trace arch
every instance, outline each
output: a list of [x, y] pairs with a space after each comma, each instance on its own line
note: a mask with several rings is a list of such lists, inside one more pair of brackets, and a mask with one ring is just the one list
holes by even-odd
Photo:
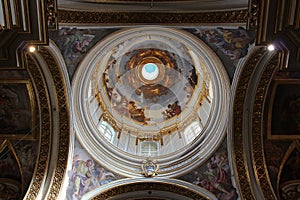
[[174, 179], [157, 179], [147, 178], [147, 180], [139, 178], [135, 178], [133, 179], [129, 179], [116, 181], [111, 184], [106, 185], [90, 192], [86, 194], [82, 197], [82, 200], [91, 199], [91, 198], [101, 200], [107, 199], [109, 198], [113, 200], [130, 199], [149, 199], [153, 198], [158, 199], [167, 199], [174, 200], [178, 199], [187, 200], [201, 200], [208, 199], [215, 200], [217, 199], [213, 194], [208, 191], [193, 184], [178, 180]]
[[[64, 62], [60, 52], [51, 41], [49, 47], [41, 47], [38, 52], [31, 54], [25, 54], [28, 65], [28, 70], [30, 71], [35, 88], [35, 93], [41, 106], [39, 108], [39, 112], [41, 120], [40, 125], [40, 130], [42, 130], [40, 134], [41, 139], [40, 144], [39, 157], [36, 166], [36, 171], [29, 189], [23, 199], [42, 199], [53, 198], [58, 199], [60, 194], [59, 192], [64, 186], [64, 175], [67, 169], [68, 161], [68, 157], [72, 139], [74, 139], [72, 135], [70, 137], [71, 127], [71, 121], [69, 100], [70, 98], [70, 85]], [[44, 191], [44, 188], [49, 188], [47, 192]], [[48, 177], [56, 177], [56, 179], [50, 178]]]
[[268, 173], [265, 164], [262, 140], [263, 129], [262, 116], [264, 112], [264, 103], [268, 86], [272, 76], [279, 66], [279, 59], [278, 52], [268, 52], [265, 47], [254, 47], [247, 58], [241, 62], [234, 77], [232, 90], [236, 92], [232, 96], [231, 104], [232, 116], [233, 120], [229, 122], [229, 132], [228, 136], [229, 158], [231, 164], [234, 172], [240, 195], [245, 199], [276, 199], [276, 198], [268, 177]]

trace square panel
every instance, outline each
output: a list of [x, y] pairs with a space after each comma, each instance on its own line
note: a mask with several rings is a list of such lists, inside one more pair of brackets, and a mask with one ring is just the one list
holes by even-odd
[[294, 79], [290, 79], [288, 80], [276, 80], [273, 88], [270, 105], [268, 117], [268, 139], [300, 139], [300, 80]]
[[32, 87], [29, 81], [25, 80], [1, 80], [0, 85], [0, 138], [19, 139], [35, 139], [34, 123], [35, 125], [35, 107], [34, 98], [33, 94]]

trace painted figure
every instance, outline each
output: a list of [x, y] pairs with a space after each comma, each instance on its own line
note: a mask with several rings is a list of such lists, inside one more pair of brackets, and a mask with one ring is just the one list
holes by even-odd
[[147, 119], [144, 113], [144, 108], [137, 108], [137, 107], [134, 101], [130, 101], [128, 105], [129, 113], [130, 111], [131, 118], [137, 121], [147, 123], [146, 121], [150, 120], [148, 117]]
[[74, 169], [75, 173], [74, 172], [73, 177], [75, 188], [75, 193], [74, 191], [75, 196], [79, 196], [79, 192], [82, 194], [84, 194], [87, 190], [89, 186], [92, 175], [91, 168], [93, 163], [92, 160], [82, 161], [84, 160], [79, 160], [76, 162], [76, 166], [78, 166]]
[[114, 174], [110, 172], [108, 172], [98, 164], [93, 162], [92, 159], [88, 158], [86, 160], [81, 158], [81, 154], [76, 154], [73, 158], [72, 168], [69, 172], [68, 170], [69, 180], [69, 185], [67, 189], [67, 193], [66, 196], [67, 200], [80, 200], [84, 194], [95, 189], [96, 188], [108, 183], [116, 179]]

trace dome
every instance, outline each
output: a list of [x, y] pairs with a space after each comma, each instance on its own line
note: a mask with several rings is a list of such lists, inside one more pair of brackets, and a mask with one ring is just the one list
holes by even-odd
[[[150, 157], [157, 160], [163, 167], [161, 171], [166, 170], [162, 174], [172, 174], [173, 169], [167, 169], [177, 162], [176, 166], [184, 169], [178, 162], [187, 164], [198, 161], [201, 154], [209, 155], [218, 145], [225, 132], [226, 112], [221, 110], [227, 109], [228, 99], [229, 83], [225, 70], [215, 54], [202, 42], [187, 32], [171, 28], [155, 27], [144, 27], [120, 30], [101, 41], [91, 50], [81, 64], [75, 75], [73, 92], [75, 109], [74, 114], [76, 132], [80, 142], [93, 155], [99, 155], [98, 160], [104, 159], [116, 167], [117, 172], [135, 176], [138, 172], [138, 167], [144, 158]], [[122, 164], [129, 167], [125, 170]]]

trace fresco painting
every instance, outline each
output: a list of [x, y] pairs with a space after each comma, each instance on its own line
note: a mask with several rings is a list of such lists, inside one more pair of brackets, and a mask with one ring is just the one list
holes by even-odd
[[33, 174], [36, 163], [38, 152], [38, 141], [30, 141], [23, 140], [19, 141], [16, 141], [12, 143], [13, 146], [19, 159], [21, 165], [22, 175], [24, 182], [24, 188], [26, 189], [29, 187]]
[[21, 181], [21, 173], [18, 166], [18, 162], [17, 162], [16, 158], [11, 150], [11, 149], [6, 146], [0, 153], [0, 178], [5, 178], [14, 180], [19, 181]]
[[290, 142], [285, 142], [281, 141], [281, 142], [266, 140], [264, 144], [264, 149], [266, 162], [270, 180], [272, 185], [275, 192], [277, 191], [277, 186], [278, 175], [280, 167], [282, 161], [286, 151], [288, 148], [290, 144]]
[[225, 67], [231, 81], [233, 79], [234, 73], [239, 60], [245, 57], [254, 42], [255, 35], [256, 33], [245, 29], [241, 27], [233, 29], [226, 28], [221, 27], [213, 28], [203, 28], [199, 28], [185, 29], [199, 38], [207, 44], [218, 56], [221, 60]]
[[[2, 148], [0, 154], [0, 197], [6, 197], [6, 199], [21, 199], [24, 195], [24, 193], [28, 188], [31, 182], [35, 167], [37, 156], [37, 152], [38, 152], [37, 148], [38, 140], [31, 141], [25, 140], [3, 140], [0, 145]], [[14, 190], [14, 193], [10, 192]], [[19, 198], [13, 198], [17, 196]]]
[[190, 182], [194, 184], [204, 188], [216, 195], [219, 200], [234, 200], [238, 199], [238, 195], [233, 185], [232, 185], [230, 169], [227, 156], [228, 154], [224, 144], [223, 143], [223, 147], [204, 164], [200, 167], [196, 169], [192, 172], [180, 178], [185, 181]]
[[32, 112], [33, 106], [30, 99], [28, 88], [26, 83], [16, 83], [0, 83], [0, 136], [4, 135], [8, 136], [13, 134], [16, 135], [25, 135], [30, 133], [32, 125]]
[[107, 35], [118, 29], [102, 29], [92, 30], [88, 29], [66, 28], [62, 28], [57, 31], [50, 32], [49, 35], [51, 39], [55, 42], [59, 49], [60, 49], [66, 63], [67, 68], [68, 70], [69, 76], [71, 79], [77, 67], [80, 62], [84, 57], [88, 51], [92, 48], [94, 44]]
[[[188, 103], [197, 87], [200, 79], [199, 74], [195, 67], [191, 58], [182, 58], [178, 55], [172, 52], [153, 48], [141, 49], [127, 52], [120, 60], [119, 64], [113, 54], [108, 62], [102, 76], [102, 81], [108, 98], [111, 102], [113, 109], [119, 115], [130, 119], [145, 125], [160, 123], [172, 118], [179, 117], [184, 108], [188, 107]], [[162, 67], [157, 67], [158, 75], [154, 80], [146, 80], [143, 76], [140, 69], [143, 64], [136, 62], [139, 60], [146, 60], [145, 56], [153, 57], [154, 55], [161, 59], [161, 63], [157, 61], [157, 66], [164, 66]], [[121, 44], [118, 50], [122, 49], [125, 44]], [[168, 63], [167, 68], [163, 63]], [[178, 64], [179, 61], [185, 64]]]
[[97, 188], [103, 185], [111, 182], [120, 178], [119, 176], [111, 172], [103, 167], [98, 163], [94, 162], [94, 161], [82, 147], [76, 142], [75, 145], [75, 153], [73, 157], [72, 169], [68, 171], [69, 183], [67, 190], [66, 199], [69, 200], [77, 200], [81, 199], [84, 194]]
[[16, 200], [21, 199], [21, 195], [20, 197], [21, 191], [21, 184], [18, 182], [8, 179], [6, 179], [0, 178], [0, 199], [3, 200]]
[[248, 48], [253, 41], [253, 40], [249, 35], [248, 33], [244, 28], [240, 27], [237, 29], [226, 29], [219, 27], [221, 28], [209, 29], [195, 29], [194, 33], [207, 42], [214, 45], [232, 60], [239, 59], [247, 55], [248, 51]]
[[300, 163], [300, 145], [297, 140], [293, 141], [266, 140], [264, 144], [264, 148], [267, 170], [268, 168], [268, 175], [270, 179], [273, 189], [277, 197], [284, 200], [287, 199], [298, 199], [296, 198], [292, 198], [300, 194], [299, 185], [300, 173], [299, 169]]
[[297, 84], [288, 84], [278, 83], [276, 87], [275, 92], [273, 104], [271, 124], [271, 131], [269, 132], [270, 138], [276, 139], [276, 137], [279, 139], [285, 138], [289, 138], [293, 135], [300, 138], [299, 132], [300, 134], [300, 82]]

